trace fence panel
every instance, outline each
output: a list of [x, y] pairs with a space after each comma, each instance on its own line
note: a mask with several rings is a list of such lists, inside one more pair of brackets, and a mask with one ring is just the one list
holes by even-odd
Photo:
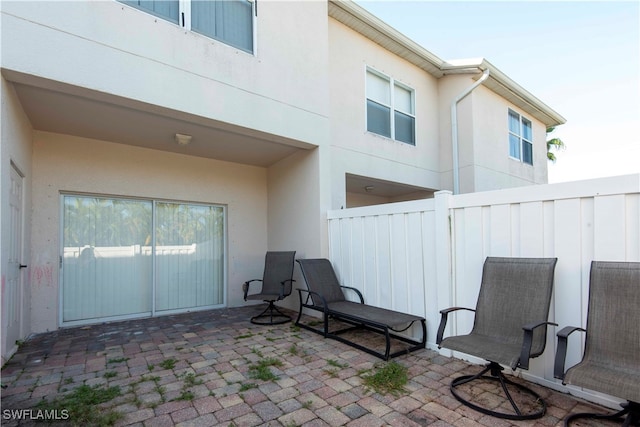
[[[488, 256], [536, 257], [557, 257], [553, 298], [550, 311], [550, 320], [557, 322], [561, 327], [571, 325], [582, 326], [586, 325], [590, 265], [592, 260], [623, 261], [640, 261], [640, 174], [602, 179], [459, 195], [442, 192], [436, 193], [435, 200], [407, 202], [328, 212], [330, 257], [340, 276], [348, 275], [353, 285], [362, 290], [368, 303], [424, 316], [427, 320], [428, 337], [427, 346], [436, 350], [435, 334], [439, 321], [439, 309], [452, 306], [474, 307], [479, 290], [484, 259]], [[553, 361], [556, 348], [555, 332], [560, 329], [551, 327], [548, 334], [547, 348], [543, 356], [533, 360], [529, 371], [521, 372], [527, 379], [558, 389], [568, 389], [553, 378]], [[580, 361], [584, 337], [574, 333], [570, 339], [567, 366]], [[448, 333], [467, 333], [473, 325], [472, 317], [460, 316], [448, 324]], [[574, 393], [597, 402], [614, 405], [617, 399], [571, 389]]]

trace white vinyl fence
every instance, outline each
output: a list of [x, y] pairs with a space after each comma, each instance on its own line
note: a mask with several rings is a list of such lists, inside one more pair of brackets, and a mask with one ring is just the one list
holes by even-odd
[[[427, 348], [436, 349], [435, 338], [440, 319], [439, 310], [453, 306], [475, 307], [484, 260], [488, 256], [539, 257], [558, 257], [550, 319], [560, 325], [548, 328], [548, 343], [544, 354], [533, 360], [529, 370], [518, 373], [529, 380], [612, 406], [617, 404], [617, 399], [562, 386], [553, 376], [553, 363], [556, 347], [556, 332], [565, 325], [586, 326], [590, 261], [640, 261], [640, 174], [602, 179], [455, 195], [447, 191], [438, 192], [433, 199], [331, 211], [328, 213], [330, 258], [342, 283], [359, 288], [369, 304], [425, 316], [428, 330]], [[445, 336], [468, 333], [473, 323], [472, 312], [460, 312], [449, 323]], [[580, 360], [585, 334], [571, 335], [567, 360], [567, 368]], [[457, 353], [452, 355], [479, 363], [483, 361]], [[448, 350], [441, 350], [442, 354], [451, 355]]]

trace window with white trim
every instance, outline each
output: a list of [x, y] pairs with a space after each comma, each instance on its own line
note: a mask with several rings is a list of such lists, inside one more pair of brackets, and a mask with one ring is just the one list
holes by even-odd
[[509, 153], [510, 157], [527, 164], [533, 165], [532, 122], [512, 110], [508, 110], [508, 117], [509, 139]]
[[253, 21], [255, 2], [248, 0], [148, 0], [117, 0], [123, 3], [151, 14], [181, 26], [188, 30], [195, 32], [248, 52], [253, 53]]
[[414, 90], [377, 71], [367, 68], [366, 73], [366, 111], [367, 131], [415, 146], [415, 111]]

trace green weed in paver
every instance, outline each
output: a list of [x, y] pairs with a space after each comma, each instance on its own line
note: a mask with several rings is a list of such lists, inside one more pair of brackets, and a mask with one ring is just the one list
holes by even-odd
[[204, 382], [200, 379], [196, 379], [196, 375], [194, 373], [190, 372], [184, 375], [184, 379], [185, 387], [189, 387], [202, 384]]
[[152, 364], [148, 364], [147, 367], [147, 368], [149, 371], [153, 371], [153, 370], [155, 367], [156, 366]]
[[175, 366], [177, 362], [177, 360], [173, 358], [168, 358], [170, 359], [166, 359], [158, 364], [158, 365], [164, 369], [173, 369]]
[[297, 355], [298, 353], [298, 349], [296, 344], [294, 342], [289, 348], [289, 353], [293, 355]]
[[331, 378], [335, 378], [338, 377], [338, 370], [334, 369], [325, 369], [324, 372], [326, 372]]
[[302, 403], [302, 408], [307, 409], [311, 409], [313, 402], [310, 400], [305, 401], [307, 402]]
[[252, 353], [258, 355], [259, 357], [263, 357], [263, 355], [260, 350], [256, 349], [258, 348], [253, 347], [251, 350]]
[[68, 422], [74, 426], [83, 426], [87, 425], [98, 426], [109, 426], [114, 424], [123, 417], [123, 414], [112, 410], [104, 410], [96, 411], [95, 406], [109, 401], [121, 395], [120, 387], [116, 386], [107, 388], [104, 386], [94, 386], [82, 385], [74, 390], [73, 392], [60, 398], [55, 398], [52, 402], [42, 401], [36, 406], [38, 410], [49, 411], [56, 411], [61, 414], [63, 410], [67, 412], [69, 416]]
[[346, 368], [350, 365], [347, 363], [341, 363], [337, 361], [332, 359], [328, 359], [327, 361], [328, 365], [338, 368]]
[[279, 377], [272, 373], [269, 367], [274, 366], [278, 367], [282, 366], [282, 362], [280, 360], [273, 358], [261, 359], [257, 364], [250, 365], [249, 370], [249, 374], [251, 378], [259, 379], [265, 381], [274, 381], [279, 379]]
[[107, 379], [116, 377], [117, 376], [117, 372], [115, 371], [108, 371], [104, 373], [103, 377]]
[[249, 334], [240, 335], [236, 337], [237, 340], [242, 339], [249, 338], [255, 336], [251, 333], [247, 333]]
[[163, 403], [166, 402], [165, 392], [166, 390], [164, 386], [161, 386], [157, 384], [156, 385], [154, 388], [154, 389], [160, 396], [161, 400]]
[[257, 385], [254, 383], [244, 383], [246, 384], [242, 384], [239, 390], [241, 392], [246, 391], [253, 388], [257, 388]]
[[120, 357], [118, 358], [113, 358], [108, 360], [107, 363], [112, 363], [112, 364], [124, 362], [130, 359], [127, 357]]
[[193, 392], [185, 390], [183, 390], [180, 395], [176, 398], [173, 400], [183, 400], [192, 401], [195, 396]]
[[405, 391], [404, 386], [408, 381], [408, 369], [404, 366], [394, 361], [382, 365], [382, 367], [378, 365], [376, 373], [361, 376], [366, 389], [372, 389], [376, 392], [382, 394], [391, 394], [396, 395]]

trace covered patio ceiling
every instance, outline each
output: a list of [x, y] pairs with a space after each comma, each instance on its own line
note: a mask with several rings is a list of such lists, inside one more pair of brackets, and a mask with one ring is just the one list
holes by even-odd
[[[35, 130], [71, 135], [165, 151], [262, 167], [267, 167], [301, 150], [314, 149], [315, 145], [215, 120], [75, 86], [3, 70], [3, 76], [13, 83], [18, 97], [26, 114]], [[181, 145], [176, 142], [176, 134], [191, 135], [190, 144]]]
[[434, 190], [432, 189], [405, 184], [352, 174], [346, 174], [346, 191], [349, 193], [354, 193], [372, 195], [380, 197], [393, 198], [400, 198], [418, 194], [425, 198], [433, 197]]

